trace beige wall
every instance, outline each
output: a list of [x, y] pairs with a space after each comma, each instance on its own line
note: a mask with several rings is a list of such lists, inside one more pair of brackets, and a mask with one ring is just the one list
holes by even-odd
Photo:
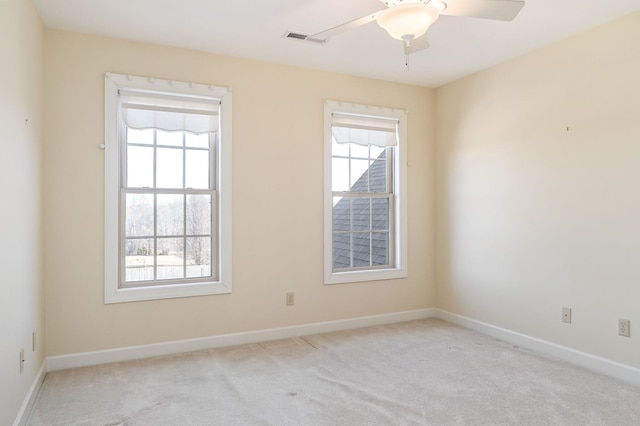
[[[438, 222], [438, 304], [439, 308], [640, 368], [640, 13], [636, 13], [623, 19], [459, 81], [437, 90]], [[617, 336], [617, 318], [631, 319], [632, 339]], [[573, 325], [560, 322], [562, 306], [573, 308]]]
[[[434, 230], [434, 92], [430, 89], [244, 60], [167, 47], [47, 30], [45, 34], [45, 150], [46, 264], [48, 356], [270, 328], [433, 307], [435, 303]], [[103, 304], [103, 152], [97, 148], [103, 139], [103, 76], [105, 71], [233, 87], [233, 294], [107, 305]], [[323, 286], [323, 99], [331, 99], [409, 109], [409, 162], [409, 278], [403, 280]], [[285, 307], [285, 292], [296, 292], [296, 307]]]
[[[44, 290], [41, 277], [42, 265], [41, 188], [40, 157], [41, 146], [42, 26], [30, 0], [0, 0], [0, 182], [3, 190], [0, 212], [0, 425], [12, 424], [28, 391], [44, 359]], [[31, 340], [33, 330], [39, 333], [39, 347], [34, 353]], [[24, 371], [20, 375], [19, 354], [22, 347], [25, 351]]]

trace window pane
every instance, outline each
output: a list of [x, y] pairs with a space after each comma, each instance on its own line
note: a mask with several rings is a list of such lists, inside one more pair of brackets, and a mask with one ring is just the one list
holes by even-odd
[[183, 149], [159, 148], [157, 150], [157, 165], [156, 188], [183, 188]]
[[211, 196], [207, 194], [199, 195], [187, 195], [187, 216], [186, 221], [187, 231], [187, 235], [211, 235], [211, 229], [212, 216], [211, 211]]
[[351, 259], [350, 234], [339, 234], [333, 233], [333, 268], [336, 269], [347, 268], [351, 266], [350, 257]]
[[387, 176], [386, 159], [377, 159], [373, 160], [369, 169], [370, 177], [370, 188], [371, 192], [376, 192], [383, 193], [387, 192]]
[[184, 207], [183, 209], [184, 196], [180, 194], [157, 194], [157, 235], [163, 236], [176, 235], [184, 235]]
[[185, 187], [199, 189], [209, 189], [209, 162], [210, 158], [209, 156], [210, 152], [207, 150], [186, 150], [186, 180]]
[[126, 194], [126, 205], [125, 236], [129, 237], [154, 236], [154, 219], [153, 194]]
[[377, 198], [372, 200], [372, 230], [389, 230], [389, 199], [385, 198]]
[[370, 145], [370, 158], [372, 159], [381, 158], [385, 158], [386, 149], [382, 147], [378, 147], [374, 145]]
[[382, 232], [373, 232], [372, 235], [372, 246], [373, 250], [372, 257], [372, 263], [374, 266], [389, 265], [389, 232], [380, 233]]
[[183, 146], [183, 139], [184, 133], [180, 131], [172, 131], [170, 132], [161, 130], [157, 130], [157, 137], [156, 135], [158, 145], [177, 146]]
[[332, 191], [348, 191], [350, 187], [349, 178], [349, 159], [333, 158], [332, 161]]
[[126, 264], [125, 279], [126, 282], [147, 281], [154, 279], [154, 262], [153, 239], [134, 239], [136, 240], [127, 239], [125, 242], [125, 266]]
[[127, 181], [125, 186], [139, 188], [146, 187], [153, 188], [153, 148], [149, 147], [127, 146]]
[[198, 277], [204, 277], [211, 276], [211, 237], [190, 237], [186, 239], [187, 245], [187, 277], [191, 278]]
[[357, 144], [353, 144], [352, 142], [351, 147], [351, 157], [354, 158], [354, 157], [368, 159], [369, 157], [369, 148], [368, 146], [364, 146]]
[[365, 160], [351, 159], [351, 172], [350, 187], [350, 191], [357, 192], [368, 192], [368, 176], [369, 160]]
[[157, 258], [158, 266], [157, 268], [158, 280], [181, 278], [184, 278], [184, 261], [183, 238], [159, 238], [157, 241], [157, 250], [158, 254]]
[[346, 157], [349, 156], [349, 144], [338, 144], [335, 139], [336, 138], [332, 138], [332, 155], [335, 156], [342, 156]]
[[338, 197], [334, 197], [333, 212], [332, 218], [333, 222], [333, 231], [350, 231], [351, 224], [351, 204], [349, 198]]
[[210, 135], [209, 133], [197, 134], [189, 133], [185, 133], [186, 145], [187, 147], [202, 148], [209, 148], [209, 139]]
[[370, 230], [370, 223], [371, 213], [370, 204], [371, 200], [368, 198], [354, 198], [352, 201], [352, 214], [353, 218], [352, 227], [353, 230]]
[[353, 233], [353, 266], [356, 267], [370, 266], [370, 233]]
[[138, 144], [153, 145], [154, 142], [153, 138], [154, 136], [153, 129], [137, 129], [127, 128], [127, 143]]

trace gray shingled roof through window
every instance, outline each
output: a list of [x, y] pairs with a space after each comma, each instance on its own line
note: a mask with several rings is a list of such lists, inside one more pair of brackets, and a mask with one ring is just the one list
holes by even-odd
[[[353, 241], [353, 267], [363, 267], [389, 264], [389, 213], [388, 198], [343, 197], [333, 208], [333, 269], [351, 268], [351, 244]], [[387, 179], [386, 172], [386, 149], [380, 155], [350, 188], [350, 192], [386, 192]], [[339, 232], [351, 230], [351, 214], [353, 214], [352, 234]]]

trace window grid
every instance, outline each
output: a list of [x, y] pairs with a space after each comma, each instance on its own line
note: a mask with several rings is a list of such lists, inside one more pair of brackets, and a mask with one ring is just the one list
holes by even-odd
[[[353, 154], [354, 144], [348, 143], [348, 155], [332, 155], [332, 159], [339, 158], [348, 160], [348, 175], [351, 188], [359, 182], [362, 177], [361, 175], [353, 184], [352, 160], [368, 160], [368, 167], [363, 174], [367, 175], [366, 191], [332, 191], [333, 198], [338, 197], [349, 200], [349, 231], [333, 229], [333, 235], [349, 235], [349, 267], [338, 268], [333, 260], [333, 271], [381, 269], [387, 268], [394, 263], [394, 251], [391, 246], [394, 239], [392, 223], [394, 223], [393, 179], [393, 148], [387, 148], [377, 157], [372, 157], [372, 146], [367, 146], [367, 156]], [[354, 265], [354, 251], [356, 234], [368, 234], [369, 240], [369, 258], [368, 265], [358, 266]], [[386, 192], [376, 192], [372, 190], [371, 168], [375, 161], [379, 159], [384, 152], [385, 170], [385, 178]], [[369, 199], [368, 229], [355, 229], [355, 210], [353, 206], [354, 199]], [[373, 199], [387, 199], [387, 227], [383, 229], [374, 229], [373, 216]], [[387, 234], [386, 260], [384, 264], [374, 264], [374, 234]]]
[[[213, 239], [215, 235], [215, 215], [216, 195], [214, 178], [215, 174], [215, 143], [212, 135], [207, 134], [208, 148], [187, 146], [187, 132], [181, 132], [181, 146], [170, 145], [158, 143], [158, 129], [151, 129], [153, 135], [151, 144], [129, 142], [128, 133], [129, 128], [124, 127], [123, 143], [123, 158], [121, 194], [121, 220], [122, 246], [120, 287], [124, 288], [173, 284], [189, 282], [208, 282], [213, 278], [217, 278], [217, 269], [215, 264], [217, 256]], [[126, 230], [127, 194], [144, 194], [153, 195], [153, 235], [133, 236], [127, 236]], [[135, 280], [127, 280], [127, 252], [126, 247], [127, 241], [153, 240], [153, 275], [151, 279]], [[182, 235], [159, 235], [158, 228], [158, 195], [182, 195]], [[128, 147], [144, 147], [152, 149], [152, 186], [128, 187]], [[182, 165], [181, 188], [158, 188], [158, 149], [173, 149], [182, 151]], [[158, 245], [159, 240], [167, 239], [181, 239], [182, 251], [182, 276], [175, 278], [159, 278]], [[209, 234], [189, 233], [188, 224], [188, 204], [187, 200], [189, 195], [209, 195]], [[188, 267], [188, 238], [209, 238], [209, 274], [189, 278]], [[197, 189], [186, 187], [187, 181], [187, 157], [186, 152], [191, 151], [209, 152], [208, 165], [208, 189]]]

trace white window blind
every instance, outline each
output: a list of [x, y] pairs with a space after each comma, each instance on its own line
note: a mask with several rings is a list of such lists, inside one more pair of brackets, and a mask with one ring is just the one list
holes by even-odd
[[364, 146], [392, 147], [398, 145], [398, 131], [397, 133], [398, 120], [380, 117], [353, 115], [354, 114], [332, 113], [331, 120], [332, 135], [338, 144], [353, 143]]
[[138, 129], [146, 129], [153, 128], [168, 131], [185, 131], [196, 134], [217, 132], [219, 125], [219, 100], [203, 97], [193, 97], [174, 95], [170, 94], [128, 90], [119, 90], [121, 110], [124, 122], [129, 128]]

